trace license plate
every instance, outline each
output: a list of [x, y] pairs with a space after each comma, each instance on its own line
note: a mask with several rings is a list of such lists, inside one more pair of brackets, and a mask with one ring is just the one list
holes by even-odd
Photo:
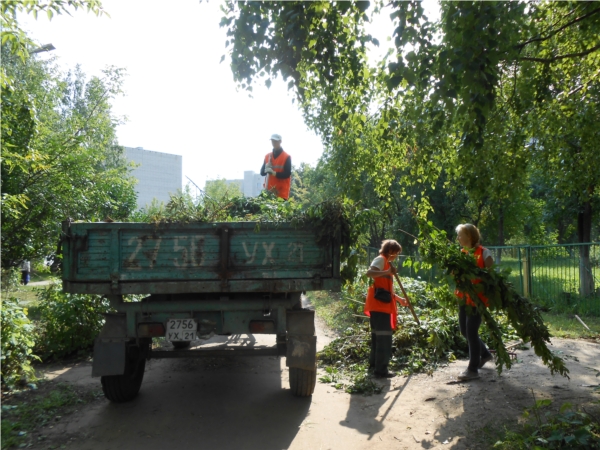
[[191, 341], [196, 339], [197, 323], [194, 319], [190, 318], [185, 319], [171, 319], [167, 320], [166, 339], [170, 341]]

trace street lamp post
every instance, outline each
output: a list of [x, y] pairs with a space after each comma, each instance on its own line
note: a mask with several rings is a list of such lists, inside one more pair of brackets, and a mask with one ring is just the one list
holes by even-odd
[[39, 53], [47, 51], [45, 52], [48, 52], [56, 49], [55, 48], [54, 45], [50, 43], [34, 49], [29, 52], [31, 54]]

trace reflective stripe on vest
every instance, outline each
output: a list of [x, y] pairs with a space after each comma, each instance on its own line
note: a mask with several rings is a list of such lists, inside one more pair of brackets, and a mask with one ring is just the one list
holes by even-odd
[[[280, 179], [267, 173], [263, 187], [264, 187], [268, 190], [275, 190], [278, 197], [288, 200], [291, 184], [291, 176], [285, 179]], [[276, 172], [283, 172], [285, 164], [289, 156], [283, 149], [278, 158], [273, 158], [273, 153], [271, 152], [265, 156], [265, 165], [270, 162], [272, 169]]]

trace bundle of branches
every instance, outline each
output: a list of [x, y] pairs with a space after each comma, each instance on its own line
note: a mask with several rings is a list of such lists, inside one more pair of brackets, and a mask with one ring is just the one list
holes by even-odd
[[[549, 368], [552, 374], [556, 372], [568, 378], [568, 371], [562, 359], [551, 352], [547, 345], [550, 341], [550, 334], [542, 319], [540, 309], [527, 299], [519, 294], [507, 279], [507, 272], [479, 268], [472, 254], [462, 252], [458, 246], [449, 242], [444, 231], [438, 229], [425, 220], [419, 220], [419, 250], [425, 263], [434, 264], [445, 272], [444, 278], [449, 285], [454, 281], [457, 289], [469, 295], [476, 305], [477, 310], [482, 316], [490, 332], [491, 346], [497, 353], [496, 367], [500, 374], [504, 366], [510, 368], [512, 363], [502, 339], [502, 334], [497, 323], [490, 311], [504, 311], [520, 339], [526, 343], [530, 342], [535, 352]], [[485, 307], [478, 296], [479, 292], [489, 299], [489, 308]], [[482, 280], [477, 285], [471, 282], [476, 279]]]

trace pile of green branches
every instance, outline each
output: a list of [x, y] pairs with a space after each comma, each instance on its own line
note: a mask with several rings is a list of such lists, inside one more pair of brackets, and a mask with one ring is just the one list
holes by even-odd
[[[468, 353], [468, 346], [459, 329], [457, 304], [451, 292], [445, 287], [435, 287], [428, 283], [404, 277], [402, 281], [420, 321], [420, 326], [416, 322], [407, 308], [399, 308], [398, 325], [393, 337], [392, 357], [390, 361], [390, 369], [401, 374], [426, 373], [430, 374], [439, 367], [445, 366], [459, 357], [466, 357]], [[367, 318], [358, 318], [362, 312], [363, 306], [355, 300], [366, 296], [368, 281], [363, 278], [344, 288], [341, 297], [346, 306], [361, 322], [348, 325], [341, 335], [325, 347], [318, 355], [319, 365], [328, 371], [322, 382], [332, 382], [335, 387], [342, 388], [351, 393], [373, 393], [370, 385], [364, 383], [367, 372], [371, 337]], [[516, 331], [510, 326], [506, 315], [499, 313], [497, 324], [503, 338], [507, 340], [517, 339]], [[491, 341], [490, 332], [484, 324], [481, 330], [482, 339], [487, 342]], [[448, 308], [440, 308], [439, 304], [453, 304]], [[351, 379], [351, 384], [345, 385], [343, 379]], [[337, 375], [334, 380], [333, 373]]]
[[[561, 358], [551, 352], [547, 345], [550, 341], [550, 333], [542, 318], [540, 308], [518, 293], [508, 280], [506, 271], [501, 272], [493, 269], [483, 269], [478, 267], [472, 255], [462, 252], [458, 246], [448, 241], [445, 232], [434, 227], [431, 222], [419, 220], [419, 250], [424, 263], [435, 265], [444, 271], [443, 280], [450, 286], [455, 283], [457, 289], [468, 294], [477, 305], [478, 312], [482, 314], [485, 323], [490, 332], [490, 345], [497, 353], [496, 366], [500, 374], [504, 366], [510, 369], [512, 362], [504, 345], [501, 328], [490, 312], [503, 312], [518, 336], [525, 343], [531, 343], [535, 352], [550, 369], [552, 375], [556, 373], [568, 377], [568, 370]], [[489, 308], [485, 307], [478, 297], [477, 293], [483, 293], [489, 300]], [[473, 279], [480, 279], [481, 283], [473, 284]]]
[[353, 280], [357, 273], [358, 257], [356, 250], [360, 246], [361, 230], [361, 221], [357, 219], [360, 212], [356, 205], [348, 199], [333, 198], [317, 204], [302, 205], [291, 199], [286, 202], [265, 190], [259, 196], [251, 198], [247, 197], [236, 197], [217, 200], [206, 197], [201, 201], [194, 200], [186, 191], [172, 196], [166, 205], [160, 204], [151, 205], [132, 216], [131, 221], [157, 224], [166, 223], [201, 223], [224, 222], [254, 222], [258, 228], [263, 224], [290, 223], [298, 227], [308, 226], [316, 230], [318, 244], [329, 247], [333, 242], [341, 247], [342, 280]]

